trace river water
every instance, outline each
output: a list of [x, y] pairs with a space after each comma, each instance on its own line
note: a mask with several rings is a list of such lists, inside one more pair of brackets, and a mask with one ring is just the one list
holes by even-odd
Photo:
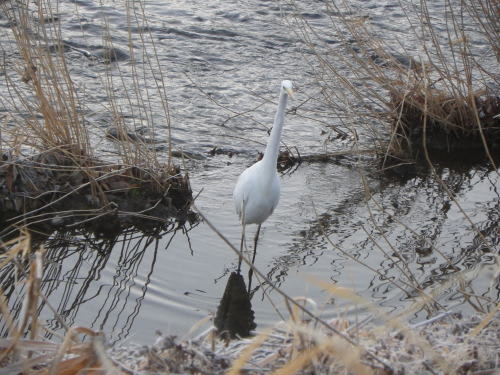
[[[302, 155], [349, 150], [353, 139], [337, 139], [331, 125], [352, 134], [325, 106], [315, 76], [318, 68], [312, 55], [295, 33], [289, 17], [295, 8], [272, 1], [219, 2], [215, 1], [148, 1], [145, 12], [136, 4], [139, 24], [133, 11], [127, 15], [123, 2], [59, 1], [56, 11], [63, 39], [70, 46], [64, 54], [84, 108], [84, 113], [98, 157], [111, 160], [116, 156], [114, 142], [102, 136], [112, 120], [102, 77], [115, 76], [114, 98], [127, 122], [136, 128], [149, 121], [161, 142], [155, 146], [160, 159], [167, 159], [168, 120], [156, 92], [158, 70], [164, 74], [174, 149], [200, 156], [192, 160], [175, 159], [189, 174], [198, 209], [236, 246], [242, 232], [234, 212], [231, 193], [237, 177], [263, 150], [273, 118], [280, 80], [292, 79], [299, 89], [290, 106], [300, 108], [287, 114], [283, 137], [284, 144], [298, 149]], [[486, 166], [437, 166], [436, 173], [453, 193], [453, 201], [437, 179], [421, 174], [402, 179], [377, 173], [380, 164], [370, 155], [321, 162], [305, 162], [281, 175], [282, 192], [279, 206], [261, 229], [256, 265], [270, 280], [291, 296], [305, 296], [315, 301], [318, 313], [327, 318], [338, 316], [361, 320], [367, 310], [347, 300], [335, 299], [312, 282], [312, 278], [351, 289], [388, 313], [399, 314], [410, 307], [417, 293], [409, 284], [418, 284], [425, 292], [433, 294], [440, 308], [471, 314], [498, 298], [498, 227], [500, 204], [498, 172]], [[156, 330], [183, 336], [199, 321], [215, 313], [230, 272], [236, 270], [237, 256], [206, 224], [202, 223], [157, 237], [143, 237], [134, 232], [125, 234], [112, 244], [77, 233], [55, 234], [46, 244], [50, 254], [46, 265], [44, 291], [68, 325], [76, 324], [103, 330], [110, 339], [150, 343]], [[283, 300], [265, 284], [254, 295], [252, 302], [258, 327], [264, 327], [288, 315]], [[401, 15], [394, 4], [368, 1], [363, 7], [365, 14], [372, 14], [375, 27], [387, 37], [401, 32]], [[332, 19], [319, 4], [303, 2], [302, 16], [328, 35]], [[147, 78], [140, 82], [149, 110], [127, 101], [134, 75]], [[16, 59], [6, 18], [2, 18], [2, 49]], [[110, 65], [97, 57], [110, 44], [124, 54]], [[55, 330], [61, 327], [46, 305], [41, 310], [41, 319]], [[363, 149], [374, 148], [374, 141], [361, 125], [357, 134]], [[417, 308], [407, 316], [413, 323], [430, 316], [429, 309]], [[18, 310], [22, 301], [23, 288], [13, 291], [9, 303]], [[134, 44], [136, 65], [131, 63], [129, 36]], [[153, 74], [140, 64], [153, 58]], [[215, 147], [229, 152], [212, 156], [207, 153]], [[262, 293], [268, 292], [275, 308]]]

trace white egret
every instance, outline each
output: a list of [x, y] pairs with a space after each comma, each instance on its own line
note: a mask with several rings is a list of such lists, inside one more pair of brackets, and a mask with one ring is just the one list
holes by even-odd
[[[270, 136], [268, 140], [264, 155], [262, 159], [245, 170], [239, 177], [233, 192], [233, 198], [236, 210], [242, 225], [242, 233], [240, 250], [243, 251], [243, 247], [245, 239], [245, 228], [247, 224], [258, 224], [254, 240], [254, 248], [252, 265], [255, 259], [257, 243], [262, 223], [272, 214], [278, 203], [280, 196], [280, 180], [277, 171], [277, 162], [279, 150], [279, 146], [284, 122], [285, 111], [289, 95], [293, 95], [293, 87], [292, 82], [288, 80], [284, 80], [281, 84], [278, 106]], [[241, 262], [240, 256], [238, 267], [238, 273], [240, 272]]]

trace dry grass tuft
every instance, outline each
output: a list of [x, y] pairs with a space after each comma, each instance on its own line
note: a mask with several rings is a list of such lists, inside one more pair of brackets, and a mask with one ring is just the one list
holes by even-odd
[[[155, 373], [162, 374], [192, 371], [217, 374], [227, 373], [234, 374], [250, 373], [255, 374], [330, 374], [335, 373], [364, 374], [492, 374], [498, 370], [498, 345], [497, 336], [500, 332], [498, 313], [497, 318], [490, 320], [488, 325], [483, 327], [478, 335], [472, 334], [480, 322], [480, 318], [464, 319], [457, 315], [451, 317], [447, 315], [442, 319], [415, 327], [392, 327], [374, 324], [360, 328], [341, 320], [330, 322], [352, 338], [360, 347], [368, 349], [384, 361], [387, 366], [383, 367], [363, 355], [362, 351], [310, 321], [281, 322], [253, 338], [230, 342], [218, 341], [214, 345], [211, 332], [191, 340], [179, 341], [174, 337], [160, 336], [155, 344], [147, 348], [115, 348], [110, 355], [117, 361], [140, 374]], [[425, 347], [432, 348], [432, 357]], [[442, 359], [436, 363], [436, 358]]]
[[23, 229], [20, 236], [5, 243], [0, 242], [0, 265], [3, 269], [7, 263], [23, 264], [27, 261], [29, 265], [27, 274], [22, 267], [18, 268], [20, 275], [18, 282], [25, 284], [24, 298], [21, 313], [15, 317], [11, 314], [4, 291], [0, 291], [0, 310], [8, 328], [8, 337], [0, 339], [0, 374], [5, 375], [23, 374], [42, 375], [113, 374], [123, 374], [121, 366], [117, 364], [108, 356], [103, 334], [84, 327], [66, 327], [63, 318], [55, 313], [55, 317], [66, 330], [66, 335], [58, 342], [53, 342], [43, 338], [46, 332], [52, 333], [39, 321], [38, 310], [40, 303], [48, 303], [41, 288], [44, 272], [44, 249], [40, 248], [34, 253], [31, 248], [31, 237], [28, 231]]
[[[413, 88], [403, 92], [397, 89], [390, 89], [390, 105], [393, 115], [392, 126], [395, 136], [391, 145], [390, 154], [394, 156], [404, 154], [421, 159], [424, 148], [430, 152], [437, 152], [453, 154], [475, 150], [479, 152], [486, 147], [493, 149], [500, 145], [500, 120], [497, 116], [500, 112], [500, 96], [482, 96], [478, 94], [471, 97], [453, 96], [443, 90], [433, 89], [424, 85], [416, 84]], [[422, 125], [426, 123], [426, 130]]]
[[292, 1], [294, 16], [290, 18], [293, 28], [314, 54], [316, 70], [315, 78], [322, 89], [323, 101], [349, 130], [356, 124], [352, 131], [379, 146], [384, 163], [391, 159], [411, 161], [418, 159], [424, 160], [424, 155], [435, 151], [432, 156], [441, 161], [445, 155], [469, 160], [471, 155], [464, 152], [472, 150], [483, 160], [489, 160], [494, 167], [500, 151], [500, 102], [498, 64], [499, 48], [498, 22], [493, 15], [495, 6], [492, 0], [452, 2], [429, 2], [424, 0], [416, 3], [399, 3], [388, 11], [395, 16], [395, 26], [385, 19], [383, 5], [365, 8], [362, 2], [326, 2], [323, 9], [315, 10], [328, 18], [331, 30], [318, 29], [303, 14], [311, 14], [310, 5]]
[[0, 235], [9, 233], [12, 229], [23, 225], [28, 226], [33, 230], [49, 234], [55, 229], [66, 229], [82, 226], [91, 231], [95, 230], [112, 235], [127, 227], [134, 226], [139, 229], [145, 229], [149, 226], [157, 226], [175, 219], [182, 223], [188, 219], [188, 211], [192, 196], [189, 179], [173, 166], [168, 169], [153, 171], [139, 167], [103, 163], [98, 160], [82, 155], [76, 163], [74, 155], [57, 149], [22, 160], [0, 162], [0, 228], [5, 228]]
[[[189, 204], [192, 198], [188, 177], [171, 163], [171, 146], [166, 162], [161, 164], [156, 153], [152, 114], [146, 113], [147, 121], [139, 121], [150, 129], [151, 138], [137, 136], [133, 138], [119, 136], [129, 134], [114, 92], [119, 81], [126, 86], [118, 62], [114, 69], [107, 69], [101, 94], [108, 94], [108, 103], [103, 103], [112, 118], [118, 151], [113, 162], [105, 162], [95, 156], [95, 147], [89, 134], [90, 125], [84, 114], [89, 112], [80, 98], [84, 89], [75, 84], [66, 60], [67, 48], [52, 4], [48, 0], [36, 4], [22, 2], [1, 2], [0, 8], [6, 18], [10, 19], [12, 42], [7, 44], [9, 53], [17, 59], [17, 66], [12, 63], [6, 64], [5, 79], [9, 95], [0, 99], [10, 113], [0, 131], [0, 228], [37, 224], [50, 233], [48, 226], [59, 227], [74, 227], [77, 223], [88, 224], [108, 223], [107, 229], [118, 230], [135, 218], [162, 223], [171, 218], [185, 221]], [[127, 103], [151, 110], [152, 104], [146, 101], [154, 97], [148, 91], [146, 99], [140, 79], [148, 80], [146, 72], [141, 77], [133, 54], [131, 60], [135, 77], [131, 93], [127, 92]], [[170, 143], [170, 124], [164, 84], [161, 71], [155, 77], [157, 96], [165, 113]], [[129, 5], [128, 13], [130, 26], [147, 22], [143, 9]], [[111, 44], [105, 46], [104, 66], [116, 62], [116, 51]], [[156, 55], [149, 56], [141, 68], [156, 73], [159, 62]], [[7, 48], [0, 44], [0, 50]]]
[[[120, 369], [120, 365], [116, 365], [107, 355], [102, 342], [104, 338], [102, 334], [83, 327], [74, 327], [69, 330], [61, 345], [44, 340], [12, 339], [8, 338], [1, 340], [0, 347], [5, 355], [10, 348], [14, 348], [3, 360], [3, 364], [0, 374], [59, 375], [96, 374], [126, 374]], [[91, 338], [84, 342], [77, 339], [77, 335], [84, 335]]]
[[[5, 2], [0, 5], [1, 10], [11, 23], [11, 30], [15, 40], [20, 67], [16, 68], [18, 74], [23, 75], [20, 83], [7, 70], [5, 76], [10, 96], [3, 99], [12, 112], [24, 114], [21, 126], [14, 130], [18, 138], [12, 148], [19, 148], [19, 141], [33, 148], [44, 150], [61, 147], [69, 154], [77, 158], [83, 155], [91, 156], [91, 149], [80, 102], [63, 53], [60, 30], [53, 24], [36, 23], [35, 17], [41, 20], [45, 19], [48, 15], [53, 16], [50, 4], [41, 4], [34, 10], [30, 9], [29, 3], [21, 2], [16, 4]], [[53, 47], [58, 45], [62, 48], [55, 48], [56, 53], [52, 53]]]

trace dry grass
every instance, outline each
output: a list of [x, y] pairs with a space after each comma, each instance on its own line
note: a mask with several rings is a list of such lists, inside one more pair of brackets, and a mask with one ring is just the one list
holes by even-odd
[[[317, 326], [314, 321], [293, 319], [281, 322], [251, 338], [229, 342], [215, 340], [210, 330], [195, 338], [183, 341], [160, 335], [155, 344], [147, 348], [115, 348], [111, 355], [119, 362], [140, 374], [153, 373], [159, 374], [193, 372], [220, 374], [224, 373], [233, 374], [247, 373], [260, 374], [329, 374], [334, 373], [363, 374], [494, 374], [498, 369], [498, 347], [497, 336], [500, 330], [498, 315], [486, 317], [483, 323], [478, 318], [464, 319], [457, 315], [444, 314], [441, 318], [413, 327], [386, 316], [390, 324], [353, 325], [341, 319], [329, 321], [330, 325], [334, 326], [350, 337], [356, 344], [351, 344], [334, 334]], [[363, 354], [367, 349], [382, 359], [383, 366]], [[480, 328], [480, 334], [476, 335], [476, 328]]]
[[[179, 341], [170, 337], [160, 337], [155, 345], [145, 349], [115, 348], [110, 353], [103, 342], [103, 334], [81, 327], [69, 328], [54, 311], [54, 315], [67, 332], [57, 343], [41, 339], [46, 328], [38, 321], [37, 310], [41, 300], [47, 301], [39, 287], [43, 276], [43, 249], [32, 252], [30, 235], [23, 231], [20, 237], [1, 244], [0, 266], [10, 262], [29, 263], [29, 272], [18, 281], [27, 283], [22, 315], [16, 318], [12, 316], [4, 295], [0, 294], [0, 311], [9, 328], [9, 338], [0, 341], [0, 374], [31, 374], [212, 373], [294, 374], [323, 373], [383, 374], [396, 373], [486, 374], [498, 371], [498, 304], [490, 304], [481, 318], [465, 319], [445, 313], [440, 319], [413, 327], [405, 322], [405, 313], [396, 318], [363, 300], [353, 291], [317, 281], [313, 282], [334, 296], [367, 307], [381, 324], [355, 325], [345, 320], [323, 321], [304, 307], [302, 303], [277, 290], [286, 301], [290, 318], [251, 339], [229, 342], [217, 340], [211, 331], [192, 340]], [[468, 38], [461, 33], [460, 17], [450, 8], [450, 34], [446, 46], [451, 49], [452, 63], [448, 54], [439, 52], [442, 42], [436, 34], [423, 2], [419, 18], [422, 31], [429, 37], [422, 47], [422, 55], [402, 63], [379, 38], [374, 37], [364, 20], [328, 3], [330, 14], [340, 14], [341, 24], [335, 23], [335, 34], [350, 54], [325, 54], [314, 46], [314, 29], [302, 18], [297, 18], [303, 37], [316, 52], [321, 70], [317, 76], [324, 89], [325, 100], [336, 110], [344, 111], [352, 97], [363, 103], [348, 117], [361, 116], [370, 122], [383, 120], [392, 125], [386, 154], [404, 156], [416, 145], [421, 152], [429, 146], [426, 131], [475, 137], [488, 154], [489, 127], [496, 128], [497, 105], [480, 81], [475, 81], [476, 74], [491, 77], [496, 76], [469, 54]], [[9, 134], [7, 145], [14, 157], [22, 156], [23, 144], [57, 160], [29, 161], [29, 170], [20, 169], [17, 160], [5, 164], [7, 185], [12, 187], [18, 173], [29, 175], [36, 169], [61, 169], [82, 181], [64, 195], [88, 187], [94, 196], [105, 198], [110, 190], [135, 190], [135, 182], [144, 180], [143, 172], [150, 169], [156, 172], [150, 179], [156, 183], [180, 172], [171, 168], [169, 158], [166, 167], [159, 164], [156, 154], [143, 144], [136, 147], [121, 142], [120, 163], [103, 166], [96, 162], [77, 93], [64, 61], [63, 49], [49, 52], [46, 41], [60, 38], [56, 25], [40, 25], [46, 38], [31, 40], [32, 20], [28, 5], [23, 3], [17, 8], [3, 8], [23, 26], [13, 29], [24, 66], [17, 72], [24, 77], [25, 88], [8, 75], [11, 91], [10, 103], [25, 116]], [[465, 1], [461, 11], [469, 12], [497, 56], [499, 52], [492, 3], [482, 0], [474, 5]], [[421, 291], [407, 315], [432, 302], [434, 295], [423, 292], [409, 268], [403, 262], [400, 272], [407, 280], [398, 287]], [[119, 103], [110, 98], [109, 107], [120, 139], [126, 139], [129, 129]], [[137, 80], [127, 99], [130, 103], [148, 108], [149, 93], [144, 95]], [[129, 9], [129, 22], [148, 26], [140, 3]], [[108, 96], [124, 81], [109, 72], [105, 79]], [[116, 171], [135, 181], [119, 188], [113, 180]], [[47, 4], [42, 2], [37, 9], [39, 20], [52, 13]], [[160, 98], [168, 119], [168, 107], [162, 79]], [[374, 126], [369, 129], [378, 141], [388, 138]], [[416, 142], [411, 134], [416, 127], [425, 135]], [[101, 213], [88, 212], [77, 219], [84, 221]], [[159, 64], [154, 59], [144, 61], [156, 72]], [[352, 81], [343, 69], [350, 69], [356, 75]], [[35, 220], [52, 220], [36, 212]], [[353, 85], [354, 80], [366, 81], [364, 86]], [[486, 117], [479, 116], [478, 106], [485, 110]], [[256, 269], [255, 274], [273, 285]], [[26, 90], [32, 93], [33, 100], [27, 100]], [[147, 164], [131, 171], [138, 162]], [[145, 44], [149, 34], [140, 34]], [[35, 189], [29, 193], [36, 197], [40, 192]], [[336, 58], [344, 59], [340, 69]], [[135, 51], [129, 50], [133, 62]], [[77, 335], [87, 336], [83, 341]]]
[[160, 335], [153, 346], [145, 347], [124, 346], [108, 347], [102, 334], [83, 327], [66, 327], [61, 317], [54, 313], [66, 330], [64, 337], [51, 341], [42, 338], [47, 329], [38, 319], [37, 308], [41, 301], [47, 301], [39, 285], [44, 277], [44, 249], [32, 252], [29, 232], [23, 232], [22, 236], [1, 245], [3, 266], [8, 262], [29, 262], [29, 271], [25, 276], [26, 292], [21, 315], [16, 318], [11, 316], [3, 294], [0, 301], [0, 309], [9, 325], [9, 337], [0, 340], [0, 374], [51, 374], [55, 375], [84, 374], [151, 374], [189, 373], [236, 374], [243, 373], [288, 375], [316, 373], [321, 374], [337, 373], [360, 374], [493, 374], [498, 368], [498, 335], [500, 331], [497, 306], [481, 318], [463, 319], [459, 315], [447, 313], [413, 326], [398, 318], [388, 315], [380, 308], [364, 300], [351, 290], [317, 280], [310, 281], [336, 297], [367, 306], [376, 322], [369, 324], [364, 320], [356, 324], [343, 319], [330, 320], [324, 327], [314, 314], [307, 316], [297, 307], [303, 307], [304, 300], [294, 300], [283, 294], [288, 301], [290, 318], [258, 334], [253, 338], [233, 341], [217, 340], [212, 327], [193, 339], [178, 340], [174, 337]]
[[[493, 17], [495, 6], [494, 1], [482, 0], [478, 2], [467, 1], [456, 3], [450, 1], [436, 2], [401, 3], [397, 7], [398, 23], [408, 33], [404, 35], [398, 30], [383, 34], [384, 30], [371, 25], [372, 14], [361, 6], [348, 2], [326, 2], [324, 11], [331, 19], [331, 30], [330, 34], [320, 33], [302, 14], [309, 10], [302, 4], [292, 2], [296, 16], [291, 18], [292, 26], [314, 54], [317, 63], [316, 80], [323, 90], [324, 100], [338, 118], [347, 118], [345, 125], [350, 129], [355, 122], [358, 131], [366, 126], [365, 135], [371, 135], [373, 141], [378, 142], [384, 156], [399, 159], [424, 159], [425, 152], [440, 151], [458, 156], [465, 150], [475, 149], [494, 165], [500, 142], [500, 98], [494, 87], [500, 87], [497, 61], [499, 54], [498, 21]], [[376, 14], [373, 19], [380, 23], [380, 14]]]
[[[76, 214], [72, 224], [115, 212], [121, 201], [138, 200], [133, 214], [154, 215], [144, 197], [154, 197], [153, 205], [175, 206], [173, 212], [182, 207], [187, 208], [192, 197], [187, 176], [181, 174], [179, 168], [173, 166], [168, 103], [165, 83], [152, 36], [145, 31], [139, 33], [141, 43], [152, 48], [153, 53], [145, 53], [138, 63], [132, 38], [129, 43], [130, 64], [126, 73], [119, 64], [113, 64], [117, 53], [110, 35], [103, 35], [105, 53], [102, 63], [106, 72], [100, 77], [102, 92], [94, 93], [100, 97], [106, 96], [107, 100], [101, 104], [112, 121], [108, 130], [113, 132], [117, 151], [112, 160], [106, 162], [95, 154], [96, 144], [104, 136], [102, 128], [97, 138], [90, 134], [92, 128], [84, 114], [89, 112], [81, 97], [88, 94], [83, 87], [78, 86], [72, 77], [67, 59], [67, 46], [51, 1], [43, 1], [36, 4], [21, 2], [1, 2], [0, 8], [6, 18], [10, 20], [12, 40], [0, 44], [0, 48], [11, 57], [11, 61], [4, 60], [5, 80], [9, 96], [2, 98], [2, 103], [10, 112], [2, 125], [0, 144], [2, 155], [0, 166], [0, 225], [14, 228], [21, 222], [25, 224], [47, 222], [61, 211], [69, 211], [66, 207], [73, 206], [86, 211], [83, 217]], [[169, 152], [162, 161], [156, 150], [155, 128], [153, 110], [154, 105], [163, 110], [168, 137]], [[147, 19], [143, 5], [127, 3], [124, 8], [129, 26], [147, 31]], [[125, 111], [123, 104], [116, 96], [116, 91], [122, 91], [129, 110]], [[135, 135], [138, 127], [147, 128], [148, 138]], [[170, 215], [167, 209], [157, 216], [160, 223]], [[155, 82], [153, 89], [146, 85], [147, 81]], [[85, 208], [74, 201], [88, 203]], [[71, 216], [71, 212], [64, 212], [63, 217]]]
[[[20, 113], [25, 114], [23, 121], [14, 131], [21, 141], [31, 147], [44, 150], [57, 148], [78, 160], [78, 158], [91, 156], [89, 138], [82, 114], [82, 108], [64, 57], [62, 46], [58, 49], [58, 41], [62, 40], [59, 29], [54, 23], [45, 24], [43, 20], [53, 16], [52, 9], [48, 3], [41, 3], [34, 11], [40, 23], [36, 22], [28, 2], [12, 4], [4, 1], [1, 6], [3, 12], [13, 24], [11, 30], [15, 39], [20, 64], [13, 68], [22, 76], [20, 83], [17, 77], [11, 76], [7, 69], [5, 76], [8, 86], [10, 97], [4, 99], [11, 107], [14, 113]], [[36, 32], [42, 34], [42, 38], [33, 37]], [[19, 145], [14, 143], [14, 149], [19, 149]], [[54, 53], [49, 46], [56, 46]]]
[[17, 267], [20, 274], [17, 283], [25, 283], [25, 291], [21, 314], [14, 318], [11, 314], [8, 303], [2, 290], [0, 296], [0, 310], [8, 328], [8, 337], [0, 339], [0, 374], [66, 375], [79, 374], [122, 374], [121, 366], [117, 364], [108, 356], [103, 334], [84, 327], [67, 327], [62, 317], [54, 311], [54, 316], [66, 330], [66, 334], [57, 343], [44, 339], [46, 332], [53, 333], [39, 321], [38, 308], [42, 302], [51, 307], [41, 289], [44, 273], [44, 266], [43, 261], [45, 250], [41, 248], [34, 252], [31, 247], [31, 237], [28, 231], [23, 230], [21, 236], [4, 243], [0, 241], [0, 264], [2, 268], [11, 263], [19, 265], [29, 263], [29, 270], [27, 274], [22, 266]]

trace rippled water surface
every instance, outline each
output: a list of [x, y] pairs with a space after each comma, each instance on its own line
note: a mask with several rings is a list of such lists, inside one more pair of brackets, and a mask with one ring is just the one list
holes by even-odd
[[[129, 29], [137, 46], [134, 57], [142, 73], [141, 63], [153, 58], [151, 37], [159, 60], [153, 65], [164, 73], [174, 148], [201, 156], [193, 160], [175, 160], [189, 171], [197, 206], [233, 244], [239, 244], [240, 232], [232, 201], [232, 189], [239, 173], [253, 162], [263, 148], [273, 119], [280, 79], [293, 79], [299, 90], [291, 106], [300, 108], [287, 114], [283, 142], [307, 155], [350, 148], [349, 140], [324, 141], [331, 131], [326, 125], [343, 126], [322, 106], [320, 91], [315, 81], [315, 60], [295, 33], [288, 17], [294, 9], [272, 1], [217, 2], [147, 1], [147, 22], [138, 24], [132, 11], [128, 19], [122, 3], [60, 0], [57, 12], [64, 41], [70, 46], [65, 53], [71, 74], [81, 96], [92, 137], [102, 158], [114, 158], [114, 142], [101, 136], [114, 119], [106, 105], [102, 76], [120, 77], [113, 93], [131, 125], [139, 128], [149, 115], [162, 142], [156, 147], [160, 158], [166, 159], [167, 119], [159, 100], [146, 100], [150, 108], [127, 103], [127, 90], [135, 73], [129, 48]], [[317, 302], [319, 311], [326, 317], [342, 314], [352, 317], [367, 314], [349, 301], [335, 300], [310, 281], [312, 277], [352, 289], [392, 313], [408, 308], [416, 295], [406, 274], [422, 289], [437, 296], [437, 303], [447, 308], [472, 313], [485, 300], [498, 300], [498, 285], [491, 282], [497, 261], [500, 202], [498, 172], [485, 167], [463, 168], [437, 167], [436, 174], [450, 187], [454, 201], [436, 179], [423, 175], [402, 180], [377, 174], [378, 163], [368, 155], [327, 162], [305, 162], [282, 175], [282, 195], [278, 208], [262, 227], [256, 266], [290, 296], [308, 296]], [[136, 233], [123, 234], [116, 244], [67, 234], [53, 237], [48, 243], [50, 257], [44, 277], [50, 302], [70, 324], [77, 324], [104, 330], [113, 341], [128, 338], [136, 342], [149, 343], [155, 330], [183, 335], [198, 321], [215, 312], [230, 272], [236, 269], [237, 257], [204, 222], [156, 237], [142, 237]], [[363, 4], [364, 14], [371, 14], [375, 29], [388, 38], [404, 32], [404, 16], [393, 3], [374, 1]], [[281, 319], [263, 293], [267, 292], [280, 312], [287, 315], [283, 301], [268, 285], [263, 285], [251, 300], [259, 328]], [[328, 36], [333, 15], [323, 11], [318, 5], [303, 3], [303, 16]], [[86, 55], [102, 56], [109, 39], [119, 52], [115, 63], [107, 64]], [[149, 78], [142, 84], [145, 95], [154, 95], [158, 81]], [[7, 20], [2, 18], [3, 50], [9, 50]], [[374, 141], [360, 129], [361, 145], [369, 149]], [[410, 317], [414, 321], [428, 317], [425, 309], [416, 309]], [[208, 156], [214, 146], [233, 153]], [[23, 296], [14, 291], [11, 304], [19, 307]], [[43, 308], [42, 318], [53, 316], [47, 307]], [[459, 288], [477, 297], [467, 300]], [[58, 249], [61, 243], [67, 248], [63, 255]], [[59, 323], [54, 320], [50, 326], [58, 329]]]

